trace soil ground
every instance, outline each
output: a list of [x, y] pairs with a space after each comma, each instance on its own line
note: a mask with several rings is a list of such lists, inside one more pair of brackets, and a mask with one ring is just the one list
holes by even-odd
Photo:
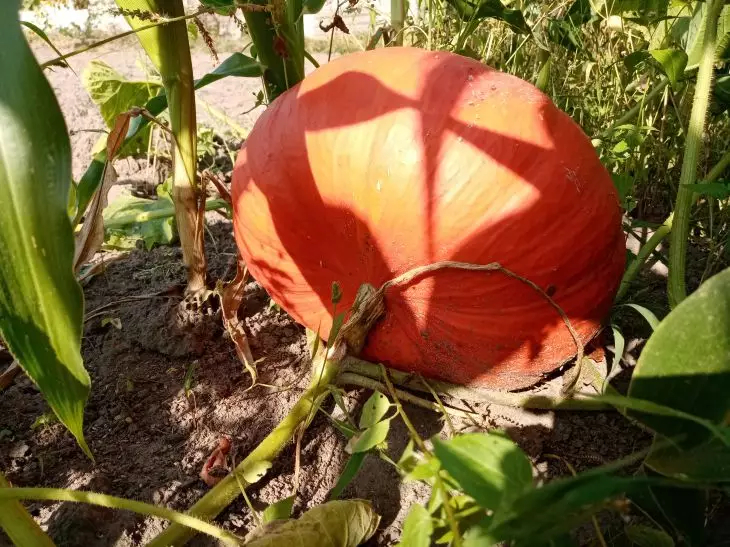
[[[243, 314], [254, 358], [262, 359], [259, 369], [261, 385], [249, 390], [250, 380], [237, 358], [232, 342], [224, 332], [219, 314], [213, 313], [191, 325], [180, 325], [176, 312], [180, 295], [170, 288], [180, 287], [185, 278], [178, 245], [130, 252], [85, 286], [86, 312], [82, 353], [93, 384], [85, 416], [86, 437], [97, 462], [87, 459], [61, 425], [41, 419], [50, 411], [34, 385], [24, 376], [0, 394], [0, 467], [16, 486], [47, 486], [99, 491], [185, 510], [208, 490], [198, 473], [223, 434], [233, 439], [233, 459], [239, 461], [264, 438], [292, 406], [309, 382], [304, 330], [284, 312], [272, 307], [266, 294], [254, 280], [247, 285]], [[614, 412], [532, 412], [478, 403], [472, 407], [483, 417], [478, 423], [454, 420], [457, 430], [505, 428], [531, 458], [539, 473], [555, 477], [569, 472], [556, 456], [580, 470], [623, 457], [647, 446], [651, 438]], [[160, 521], [123, 512], [70, 503], [28, 503], [32, 513], [60, 546], [137, 546], [149, 540], [165, 525]], [[430, 493], [421, 483], [402, 483], [392, 466], [379, 458], [370, 457], [343, 497], [370, 499], [382, 518], [380, 529], [368, 545], [389, 546], [397, 543], [405, 514], [413, 503], [423, 503]], [[346, 460], [345, 440], [320, 412], [302, 440], [300, 488], [294, 514], [325, 501]], [[55, 69], [49, 76], [72, 134], [75, 178], [83, 174], [98, 134], [86, 131], [104, 129], [101, 117], [73, 71]], [[259, 85], [256, 79], [226, 79], [200, 91], [200, 97], [248, 129], [254, 123], [256, 112], [248, 113]], [[211, 212], [206, 237], [211, 279], [232, 279], [235, 272], [235, 249], [230, 221]], [[252, 504], [258, 509], [291, 494], [294, 471], [294, 446], [288, 446], [264, 479], [248, 490]], [[71, 64], [78, 73], [92, 59], [101, 58], [128, 78], [139, 72], [136, 62], [144, 57], [132, 41], [75, 57]], [[645, 325], [635, 322], [615, 384], [623, 387], [648, 332]], [[255, 524], [249, 510], [240, 498], [217, 519], [218, 524], [243, 535]], [[422, 437], [446, 433], [444, 421], [437, 413], [406, 405], [406, 410]], [[127, 192], [133, 180], [144, 180], [148, 173], [144, 159], [120, 161], [118, 191]], [[388, 455], [397, 461], [409, 438], [401, 420], [394, 420], [388, 440]], [[711, 545], [730, 544], [730, 538], [721, 523], [730, 516], [726, 505], [716, 505], [710, 520], [717, 523]], [[207, 51], [194, 52], [196, 77], [215, 67]], [[658, 291], [649, 290], [646, 297], [655, 309], [664, 307], [662, 279], [657, 280]], [[356, 409], [371, 393], [366, 389], [349, 390], [347, 404]], [[199, 109], [202, 122], [225, 134], [226, 126]], [[558, 389], [562, 380], [558, 377], [534, 389], [540, 392]], [[198, 535], [191, 545], [214, 545], [213, 541]], [[39, 59], [49, 59], [49, 50], [37, 47]], [[611, 533], [620, 534], [621, 522], [614, 519]], [[581, 543], [588, 544], [591, 536], [584, 528]], [[0, 545], [9, 545], [7, 538], [0, 533]]]

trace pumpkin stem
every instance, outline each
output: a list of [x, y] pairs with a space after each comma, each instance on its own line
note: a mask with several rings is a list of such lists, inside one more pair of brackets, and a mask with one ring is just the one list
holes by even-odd
[[489, 272], [498, 271], [527, 285], [533, 289], [551, 305], [560, 316], [569, 332], [576, 346], [576, 362], [581, 364], [584, 354], [583, 345], [578, 334], [572, 325], [567, 315], [547, 293], [534, 282], [517, 274], [495, 262], [483, 265], [454, 261], [442, 261], [414, 268], [383, 284], [378, 292], [383, 294], [390, 286], [406, 284], [423, 275], [445, 269], [453, 269]]

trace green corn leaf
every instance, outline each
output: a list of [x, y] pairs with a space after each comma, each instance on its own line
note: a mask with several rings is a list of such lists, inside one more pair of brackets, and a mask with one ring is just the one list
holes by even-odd
[[[56, 53], [58, 57], [62, 57], [63, 55], [59, 50], [53, 43], [44, 31], [34, 24], [27, 21], [20, 21], [20, 24], [24, 26], [29, 29], [37, 35]], [[64, 68], [66, 67], [71, 68], [66, 62], [62, 60], [63, 61], [59, 61], [59, 66]]]
[[67, 207], [71, 185], [71, 152], [66, 126], [57, 101], [25, 39], [18, 20], [17, 1], [3, 1], [0, 7], [0, 72], [14, 76], [0, 79], [0, 235], [0, 332], [9, 349], [31, 379], [35, 382], [57, 416], [76, 438], [82, 449], [91, 457], [83, 435], [83, 413], [90, 387], [90, 378], [83, 365], [80, 349], [84, 304], [82, 291], [73, 274], [74, 240]]
[[[0, 529], [4, 530], [14, 545], [22, 546], [47, 547], [54, 547], [54, 543], [50, 538], [40, 527], [19, 501], [15, 500], [0, 500]], [[9, 488], [10, 486], [4, 476], [0, 472], [0, 488]]]

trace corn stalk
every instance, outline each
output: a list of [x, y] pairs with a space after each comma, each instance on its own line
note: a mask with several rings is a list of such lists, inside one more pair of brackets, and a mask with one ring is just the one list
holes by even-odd
[[[182, 19], [142, 31], [136, 34], [151, 61], [160, 73], [168, 100], [169, 115], [173, 141], [173, 197], [177, 227], [183, 252], [183, 258], [187, 271], [187, 293], [198, 294], [206, 289], [207, 262], [204, 247], [203, 210], [200, 206], [204, 198], [196, 177], [196, 113], [192, 64], [186, 25]], [[135, 30], [159, 18], [178, 18], [185, 15], [182, 0], [115, 0], [130, 25]]]

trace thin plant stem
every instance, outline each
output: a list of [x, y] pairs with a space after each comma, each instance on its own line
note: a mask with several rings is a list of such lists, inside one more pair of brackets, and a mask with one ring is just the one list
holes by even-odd
[[703, 142], [703, 135], [712, 84], [718, 18], [724, 2], [720, 0], [708, 0], [706, 23], [700, 63], [690, 119], [674, 213], [673, 227], [670, 239], [668, 284], [669, 304], [674, 309], [686, 296], [685, 272], [691, 210], [694, 191], [687, 186], [695, 183], [697, 172], [697, 166]]
[[[135, 224], [157, 219], [171, 217], [175, 215], [174, 205], [167, 207], [152, 211], [137, 213], [129, 213], [117, 216], [104, 223], [105, 228], [122, 228], [131, 224]], [[227, 202], [222, 199], [212, 199], [205, 202], [205, 210], [209, 211], [217, 209], [226, 208]]]
[[626, 270], [623, 276], [616, 296], [614, 301], [618, 302], [624, 298], [632, 282], [648, 258], [664, 239], [672, 231], [673, 212], [658, 229], [654, 233], [646, 243], [642, 246], [634, 259]]
[[[449, 415], [464, 418], [469, 418], [470, 412], [445, 406], [438, 403], [426, 400], [422, 398], [401, 390], [393, 389], [399, 399], [407, 402], [416, 406], [437, 412], [443, 412], [447, 419], [451, 429], [453, 432], [453, 425], [450, 420]], [[373, 390], [383, 391], [388, 388], [383, 383], [368, 377], [349, 372], [346, 372], [339, 375], [337, 381], [339, 385], [355, 385]]]
[[[603, 411], [613, 409], [611, 405], [594, 400], [580, 398], [543, 396], [539, 395], [487, 390], [455, 385], [443, 381], [429, 380], [430, 386], [438, 393], [462, 400], [481, 402], [499, 406], [541, 410], [570, 410]], [[361, 377], [367, 377], [377, 380], [383, 379], [380, 365], [357, 358], [348, 355], [342, 362], [343, 371], [353, 373]], [[411, 374], [395, 370], [389, 368], [388, 373], [394, 383], [405, 388], [423, 392], [427, 392], [421, 380]]]
[[387, 370], [381, 363], [380, 368], [381, 373], [386, 385], [387, 390], [393, 399], [398, 413], [403, 420], [405, 425], [414, 441], [425, 455], [433, 456], [423, 440], [418, 433], [407, 415], [404, 411], [397, 391], [388, 376]]
[[80, 502], [113, 509], [125, 510], [144, 515], [154, 516], [165, 519], [187, 529], [195, 530], [216, 538], [230, 545], [238, 545], [242, 542], [237, 536], [210, 523], [190, 515], [179, 513], [168, 508], [95, 492], [62, 489], [56, 488], [0, 488], [0, 500], [26, 500], [49, 501]]
[[171, 18], [165, 18], [158, 21], [129, 30], [84, 46], [43, 63], [39, 66], [44, 69], [64, 61], [69, 58], [86, 52], [109, 43], [137, 33], [163, 25], [195, 18], [203, 14], [214, 12], [212, 8], [201, 8], [193, 13]]
[[630, 109], [610, 127], [599, 135], [599, 140], [602, 140], [608, 137], [616, 128], [629, 122], [634, 119], [647, 104], [662, 93], [664, 89], [669, 83], [668, 78], [664, 77], [646, 94], [642, 97], [642, 101]]
[[[618, 302], [624, 298], [629, 288], [631, 283], [638, 274], [648, 258], [663, 240], [671, 233], [674, 215], [672, 212], [665, 221], [650, 238], [640, 249], [635, 260], [629, 266], [623, 276], [615, 301]], [[718, 179], [730, 165], [730, 151], [727, 151], [722, 157], [710, 170], [703, 180], [708, 183]]]

